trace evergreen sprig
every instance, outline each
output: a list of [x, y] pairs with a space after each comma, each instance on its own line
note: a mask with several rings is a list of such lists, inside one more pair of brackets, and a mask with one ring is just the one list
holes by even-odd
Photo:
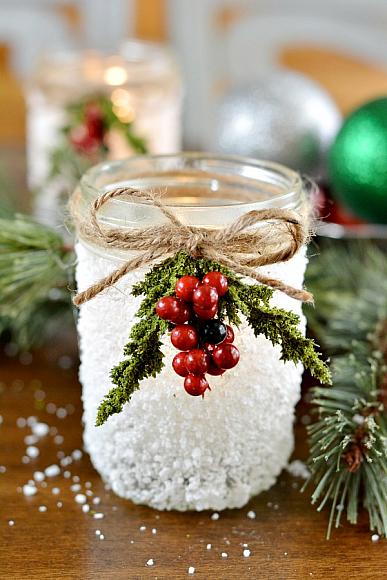
[[15, 340], [21, 348], [27, 348], [41, 341], [52, 320], [71, 313], [68, 286], [72, 285], [75, 261], [72, 251], [65, 246], [62, 237], [53, 230], [36, 222], [32, 218], [18, 214], [11, 214], [0, 218], [0, 333], [10, 329]]
[[333, 526], [338, 527], [345, 512], [349, 522], [356, 525], [360, 506], [368, 510], [370, 529], [387, 536], [387, 421], [386, 412], [387, 394], [387, 265], [384, 253], [372, 244], [349, 243], [341, 245], [328, 246], [322, 253], [319, 261], [315, 261], [309, 274], [308, 285], [313, 288], [316, 300], [318, 316], [311, 319], [312, 327], [327, 350], [333, 357], [333, 388], [315, 387], [313, 404], [319, 416], [318, 421], [309, 427], [311, 479], [316, 485], [311, 502], [318, 503], [318, 511], [330, 504], [330, 513], [327, 534], [329, 539]]
[[262, 334], [274, 344], [280, 345], [283, 360], [303, 363], [321, 381], [329, 383], [330, 379], [329, 371], [316, 351], [314, 342], [304, 337], [298, 328], [299, 317], [295, 314], [269, 305], [274, 290], [262, 285], [247, 285], [227, 268], [213, 261], [204, 259], [192, 259], [183, 251], [155, 266], [145, 275], [144, 280], [133, 286], [132, 291], [133, 296], [145, 296], [136, 315], [141, 320], [133, 326], [128, 344], [124, 347], [124, 355], [128, 358], [117, 365], [110, 374], [114, 385], [99, 407], [96, 423], [101, 426], [112, 414], [120, 412], [135, 391], [139, 389], [141, 380], [148, 377], [155, 377], [164, 367], [161, 338], [171, 326], [155, 314], [155, 305], [160, 298], [174, 294], [176, 281], [184, 275], [192, 275], [202, 278], [208, 271], [220, 271], [228, 278], [229, 292], [219, 299], [219, 318], [226, 319], [231, 324], [237, 326], [241, 324], [240, 313], [244, 316], [256, 335]]

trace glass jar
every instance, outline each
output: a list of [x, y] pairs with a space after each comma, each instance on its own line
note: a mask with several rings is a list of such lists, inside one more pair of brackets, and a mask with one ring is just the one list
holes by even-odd
[[[119, 496], [160, 509], [194, 510], [235, 508], [245, 505], [252, 496], [270, 487], [287, 462], [293, 448], [293, 427], [295, 406], [300, 397], [302, 366], [280, 361], [280, 351], [261, 335], [256, 339], [245, 321], [236, 332], [235, 343], [241, 354], [240, 364], [220, 377], [211, 377], [212, 390], [204, 398], [187, 396], [182, 385], [182, 379], [172, 371], [171, 362], [176, 352], [168, 336], [164, 337], [165, 366], [157, 378], [144, 380], [122, 412], [109, 418], [102, 427], [95, 426], [98, 405], [112, 386], [109, 377], [111, 369], [123, 359], [123, 348], [128, 339], [141, 299], [131, 296], [131, 285], [142, 279], [146, 270], [142, 269], [129, 274], [113, 287], [81, 306], [78, 324], [81, 356], [80, 379], [83, 386], [84, 421], [84, 442], [95, 468]], [[184, 223], [199, 226], [223, 227], [249, 210], [277, 207], [298, 209], [305, 198], [305, 185], [297, 173], [279, 165], [250, 159], [185, 153], [177, 156], [145, 156], [93, 167], [82, 179], [77, 194], [78, 208], [82, 213], [97, 196], [112, 188], [127, 186], [165, 191], [163, 199]], [[133, 255], [94, 247], [80, 239], [77, 245], [77, 282], [79, 292], [108, 274]], [[129, 228], [151, 225], [165, 220], [159, 209], [151, 205], [117, 198], [103, 206], [99, 215], [102, 222], [116, 227]], [[304, 247], [290, 261], [264, 268], [266, 272], [296, 287], [302, 287], [306, 260]], [[300, 303], [277, 291], [272, 302], [300, 315], [302, 331], [306, 327]]]
[[[59, 149], [63, 142], [65, 130], [69, 123], [69, 107], [78, 106], [80, 102], [97, 97], [107, 97], [111, 102], [113, 112], [122, 123], [132, 123], [134, 135], [144, 141], [147, 152], [155, 154], [173, 153], [181, 149], [181, 120], [182, 88], [180, 75], [173, 56], [167, 47], [152, 43], [132, 40], [123, 44], [118, 55], [107, 55], [89, 51], [59, 52], [50, 53], [42, 59], [26, 91], [27, 115], [27, 157], [29, 186], [36, 191], [36, 201], [35, 214], [44, 221], [53, 224], [63, 221], [62, 207], [58, 210], [60, 193], [64, 191], [68, 195], [74, 188], [80, 176], [74, 178], [67, 166], [69, 154]], [[133, 148], [125, 137], [117, 130], [112, 130], [107, 140], [107, 146], [103, 156], [109, 159], [121, 159], [133, 154]], [[82, 172], [85, 168], [84, 158], [74, 164]], [[58, 175], [53, 175], [59, 163], [59, 168]], [[89, 166], [93, 165], [98, 161], [94, 160]]]

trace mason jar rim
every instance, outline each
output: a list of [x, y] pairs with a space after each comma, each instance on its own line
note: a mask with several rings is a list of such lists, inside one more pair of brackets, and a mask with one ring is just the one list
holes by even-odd
[[[105, 175], [109, 175], [125, 168], [128, 174], [127, 181], [130, 181], [130, 170], [135, 173], [136, 165], [146, 162], [156, 166], [152, 169], [157, 170], [157, 164], [176, 162], [176, 170], [183, 172], [202, 163], [209, 163], [207, 170], [211, 170], [211, 163], [224, 164], [224, 168], [234, 167], [236, 177], [246, 178], [250, 180], [250, 186], [253, 190], [258, 183], [258, 176], [267, 177], [267, 181], [261, 181], [261, 184], [273, 185], [282, 188], [281, 192], [273, 195], [272, 199], [236, 201], [231, 203], [213, 204], [206, 204], [202, 207], [209, 209], [224, 207], [242, 208], [247, 212], [252, 205], [256, 208], [279, 207], [295, 208], [303, 202], [303, 178], [297, 171], [275, 162], [234, 155], [221, 155], [202, 152], [184, 152], [172, 154], [152, 155], [140, 155], [114, 161], [105, 161], [94, 166], [85, 172], [80, 181], [80, 187], [82, 195], [90, 203], [102, 193], [120, 185], [115, 182], [102, 186], [97, 186], [97, 180]], [[110, 203], [129, 203], [139, 205], [149, 205], [149, 201], [143, 200], [130, 201], [121, 199], [112, 199]], [[167, 206], [188, 208], [187, 204], [168, 203], [168, 197], [162, 200]], [[159, 168], [159, 187], [165, 188], [163, 176], [163, 171]], [[142, 175], [141, 180], [147, 181], [147, 175]], [[221, 173], [216, 176], [221, 179]], [[224, 176], [230, 175], [225, 171]], [[199, 169], [204, 169], [199, 165]], [[206, 171], [202, 171], [204, 176]]]
[[126, 39], [117, 52], [92, 49], [55, 49], [46, 54], [41, 55], [32, 78], [33, 81], [46, 84], [50, 78], [52, 83], [63, 84], [66, 71], [76, 74], [83, 69], [88, 60], [96, 62], [99, 68], [97, 74], [103, 74], [110, 67], [121, 67], [127, 75], [127, 79], [118, 85], [128, 85], [146, 82], [153, 83], [167, 77], [178, 67], [172, 49], [167, 45], [160, 43], [136, 39]]

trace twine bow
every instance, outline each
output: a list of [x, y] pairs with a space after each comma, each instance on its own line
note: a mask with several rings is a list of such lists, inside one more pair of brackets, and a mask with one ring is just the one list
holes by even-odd
[[[181, 251], [185, 251], [194, 258], [204, 258], [215, 261], [229, 268], [236, 273], [253, 279], [260, 283], [281, 291], [291, 297], [304, 302], [313, 302], [313, 296], [305, 290], [295, 288], [256, 270], [256, 268], [286, 261], [294, 256], [308, 238], [308, 217], [295, 211], [277, 208], [262, 210], [253, 210], [244, 214], [222, 229], [199, 227], [183, 224], [167, 206], [163, 204], [156, 194], [148, 191], [140, 191], [129, 188], [119, 188], [107, 192], [98, 197], [91, 206], [88, 217], [82, 218], [77, 212], [73, 202], [72, 213], [81, 239], [106, 248], [138, 252], [138, 255], [129, 260], [113, 272], [74, 297], [73, 301], [76, 306], [80, 306], [119, 281], [123, 276], [140, 267], [145, 266], [161, 258], [166, 258]], [[97, 215], [101, 207], [110, 200], [127, 194], [135, 201], [148, 201], [159, 209], [168, 221], [160, 224], [128, 230], [103, 226], [99, 221]]]

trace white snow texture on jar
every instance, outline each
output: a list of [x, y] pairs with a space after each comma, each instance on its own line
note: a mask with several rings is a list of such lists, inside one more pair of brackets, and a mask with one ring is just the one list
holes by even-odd
[[[95, 427], [97, 408], [111, 387], [110, 370], [123, 359], [123, 348], [128, 339], [142, 297], [131, 297], [131, 285], [142, 279], [146, 270], [137, 270], [123, 278], [118, 284], [81, 306], [78, 324], [81, 355], [80, 379], [83, 386], [84, 424], [84, 442], [95, 468], [119, 496], [158, 509], [195, 510], [237, 508], [246, 504], [250, 498], [273, 485], [293, 450], [293, 427], [295, 406], [300, 397], [302, 366], [280, 361], [280, 349], [263, 337], [256, 338], [245, 322], [235, 333], [235, 344], [240, 351], [240, 363], [221, 377], [210, 377], [212, 390], [203, 397], [189, 397], [183, 387], [183, 379], [174, 373], [170, 363], [177, 350], [171, 345], [169, 336], [164, 336], [163, 347], [165, 367], [157, 377], [144, 380], [120, 414], [112, 415], [103, 426]], [[272, 207], [298, 208], [306, 194], [299, 174], [276, 164], [230, 157], [214, 157], [198, 154], [183, 154], [178, 156], [144, 157], [92, 168], [84, 177], [80, 185], [81, 211], [99, 194], [113, 187], [159, 188], [167, 193], [164, 202], [171, 204], [179, 219], [192, 225], [222, 227], [247, 211]], [[77, 290], [82, 291], [117, 268], [128, 255], [114, 253], [86, 245], [80, 240], [77, 246]], [[129, 228], [154, 224], [165, 219], [156, 207], [128, 201], [111, 199], [101, 212], [102, 223]], [[306, 259], [304, 247], [290, 261], [265, 268], [266, 272], [296, 287], [302, 287]], [[306, 329], [300, 303], [279, 292], [275, 292], [272, 303], [301, 315], [301, 330]]]
[[[27, 175], [29, 187], [36, 192], [34, 213], [42, 221], [51, 225], [63, 224], [63, 204], [59, 203], [62, 190], [71, 192], [76, 183], [65, 183], [66, 179], [63, 175], [55, 180], [49, 180], [52, 150], [61, 143], [62, 130], [66, 125], [66, 107], [85, 97], [103, 95], [110, 97], [118, 115], [124, 122], [133, 121], [134, 133], [145, 140], [148, 152], [154, 154], [173, 153], [181, 149], [181, 130], [182, 88], [180, 75], [171, 52], [160, 45], [143, 41], [126, 41], [117, 55], [105, 55], [89, 51], [71, 52], [54, 52], [42, 60], [26, 90], [27, 120]], [[124, 137], [117, 131], [109, 137], [109, 160], [122, 159], [134, 154]]]

